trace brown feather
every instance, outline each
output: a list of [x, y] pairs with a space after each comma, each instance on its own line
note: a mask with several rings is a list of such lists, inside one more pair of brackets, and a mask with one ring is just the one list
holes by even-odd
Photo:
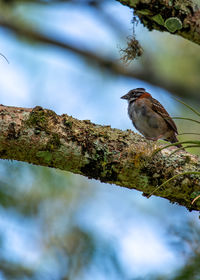
[[170, 127], [174, 130], [177, 135], [178, 133], [176, 125], [168, 113], [165, 109], [160, 103], [160, 102], [155, 99], [151, 97], [152, 105], [152, 109], [157, 113], [162, 116], [165, 121], [166, 121], [169, 126]]

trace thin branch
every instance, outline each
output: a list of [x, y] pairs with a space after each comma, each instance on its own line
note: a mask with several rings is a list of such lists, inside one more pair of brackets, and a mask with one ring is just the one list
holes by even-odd
[[[161, 188], [173, 180], [180, 176], [182, 176], [190, 174], [195, 175], [199, 175], [200, 177], [200, 172], [192, 171], [187, 171], [189, 172], [184, 172], [180, 174], [175, 175], [169, 179], [167, 180], [159, 186], [154, 189], [148, 196], [148, 198]], [[191, 203], [193, 204], [194, 203], [194, 199]]]
[[193, 107], [186, 103], [181, 100], [180, 100], [176, 98], [174, 98], [175, 100], [182, 104], [189, 109], [198, 116], [200, 116], [200, 112], [194, 109]]
[[158, 190], [155, 195], [167, 198], [169, 201], [178, 203], [190, 209], [200, 210], [200, 205], [196, 203], [192, 205], [191, 202], [194, 197], [194, 193], [200, 190], [200, 181], [198, 176], [190, 173], [200, 171], [200, 159], [184, 151], [182, 151], [175, 155], [168, 157], [173, 148], [166, 149], [153, 156], [153, 152], [158, 146], [153, 142], [147, 140], [129, 130], [123, 131], [117, 129], [113, 129], [109, 126], [102, 126], [94, 124], [87, 120], [81, 121], [65, 115], [60, 116], [55, 114], [53, 111], [44, 109], [38, 106], [33, 109], [0, 106], [0, 158], [22, 161], [38, 165], [51, 167], [72, 172], [78, 174], [104, 182], [142, 191], [145, 196], [153, 192], [156, 187], [173, 177], [184, 172], [186, 174], [184, 177], [180, 176], [170, 182], [164, 190]]
[[22, 36], [27, 39], [38, 43], [60, 48], [66, 51], [72, 52], [84, 58], [106, 70], [114, 74], [136, 79], [140, 80], [165, 89], [172, 93], [183, 97], [187, 97], [189, 90], [193, 99], [197, 98], [196, 91], [192, 92], [190, 88], [190, 91], [186, 86], [179, 83], [172, 82], [157, 76], [154, 71], [150, 71], [146, 64], [143, 69], [139, 70], [134, 70], [126, 66], [126, 67], [116, 59], [110, 56], [108, 57], [104, 57], [71, 44], [68, 42], [63, 42], [54, 38], [48, 36], [27, 25], [21, 25], [13, 20], [11, 21], [7, 20], [6, 21], [4, 17], [0, 17], [0, 26], [9, 30], [18, 36]]
[[200, 124], [200, 121], [194, 119], [181, 117], [172, 117], [172, 119], [176, 119], [185, 120], [193, 122]]
[[[189, 148], [199, 148], [200, 150], [200, 145], [187, 145], [183, 147], [185, 148], [183, 149]], [[178, 148], [173, 151], [169, 156], [170, 157], [174, 154], [178, 152], [184, 148], [180, 147], [182, 148]]]
[[135, 1], [125, 0], [116, 0], [127, 6], [134, 9], [135, 14], [138, 16], [142, 24], [147, 27], [150, 31], [154, 29], [156, 30], [168, 32], [172, 34], [179, 35], [195, 43], [200, 45], [200, 26], [199, 22], [200, 14], [200, 9], [195, 1], [189, 0], [185, 1], [181, 0], [174, 1], [152, 0], [139, 0]]

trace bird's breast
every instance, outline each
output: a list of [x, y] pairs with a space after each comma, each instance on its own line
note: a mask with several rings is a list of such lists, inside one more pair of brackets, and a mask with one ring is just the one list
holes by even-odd
[[150, 137], [154, 138], [157, 137], [162, 134], [163, 131], [167, 129], [167, 125], [164, 119], [159, 115], [151, 109], [151, 106], [149, 106], [143, 102], [136, 102], [138, 103], [133, 102], [132, 104], [129, 104], [128, 111], [129, 116], [132, 121], [133, 124], [138, 131], [146, 137]]

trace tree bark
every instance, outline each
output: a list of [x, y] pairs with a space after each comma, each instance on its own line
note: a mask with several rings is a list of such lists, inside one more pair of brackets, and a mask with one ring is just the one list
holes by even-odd
[[127, 6], [134, 9], [134, 13], [138, 16], [141, 22], [145, 26], [150, 30], [168, 31], [169, 32], [176, 35], [179, 35], [197, 44], [200, 44], [200, 8], [194, 0], [132, 0], [116, 0]]
[[[88, 120], [78, 120], [65, 114], [60, 116], [54, 112], [38, 106], [32, 109], [9, 107], [0, 105], [0, 158], [5, 159], [11, 159], [31, 163], [37, 165], [46, 166], [68, 171], [104, 182], [142, 191], [145, 196], [151, 193], [158, 186], [173, 176], [183, 172], [200, 171], [200, 160], [197, 156], [191, 155], [184, 151], [179, 152], [169, 157], [169, 154], [175, 149], [169, 148], [164, 150], [154, 155], [152, 154], [158, 146], [153, 142], [145, 139], [139, 135], [132, 132], [131, 130], [123, 131], [106, 126], [97, 125], [92, 123]], [[166, 185], [156, 191], [155, 195], [165, 198], [172, 202], [175, 202], [186, 207], [190, 210], [200, 210], [200, 203], [197, 199], [194, 204], [191, 204], [193, 197], [200, 195], [200, 181], [198, 175], [187, 174], [177, 177]]]

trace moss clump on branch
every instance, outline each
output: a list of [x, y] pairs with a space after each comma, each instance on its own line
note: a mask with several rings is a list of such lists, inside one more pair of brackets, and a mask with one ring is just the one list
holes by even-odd
[[42, 159], [45, 163], [49, 164], [50, 163], [52, 159], [52, 155], [51, 152], [47, 151], [38, 151], [36, 154], [37, 157]]
[[169, 32], [173, 33], [182, 28], [182, 23], [180, 19], [176, 17], [171, 17], [169, 18], [165, 21], [164, 25], [168, 30]]
[[31, 112], [29, 118], [26, 122], [27, 126], [32, 127], [44, 128], [46, 127], [46, 121], [45, 112], [43, 108], [39, 106], [36, 106]]
[[127, 45], [128, 46], [124, 49], [121, 49], [120, 51], [123, 55], [122, 54], [121, 60], [126, 63], [128, 63], [135, 59], [143, 54], [143, 50], [138, 40], [133, 36], [133, 37], [128, 38]]
[[44, 131], [48, 133], [48, 127], [49, 117], [53, 118], [55, 122], [56, 120], [56, 114], [54, 111], [50, 110], [45, 110], [40, 106], [36, 106], [31, 112], [29, 117], [27, 121], [26, 120], [26, 125], [29, 127], [34, 127], [35, 129], [35, 134], [39, 134], [41, 132], [39, 131]]
[[58, 134], [57, 133], [53, 133], [46, 146], [47, 150], [52, 151], [59, 148], [61, 145], [60, 138]]
[[153, 0], [116, 0], [124, 5], [128, 6], [134, 9], [134, 12], [138, 17], [141, 23], [150, 30], [168, 31], [173, 34], [173, 33], [181, 36], [200, 45], [200, 25], [199, 21], [200, 9], [199, 11], [200, 5], [198, 1], [188, 0], [165, 0], [161, 1]]

